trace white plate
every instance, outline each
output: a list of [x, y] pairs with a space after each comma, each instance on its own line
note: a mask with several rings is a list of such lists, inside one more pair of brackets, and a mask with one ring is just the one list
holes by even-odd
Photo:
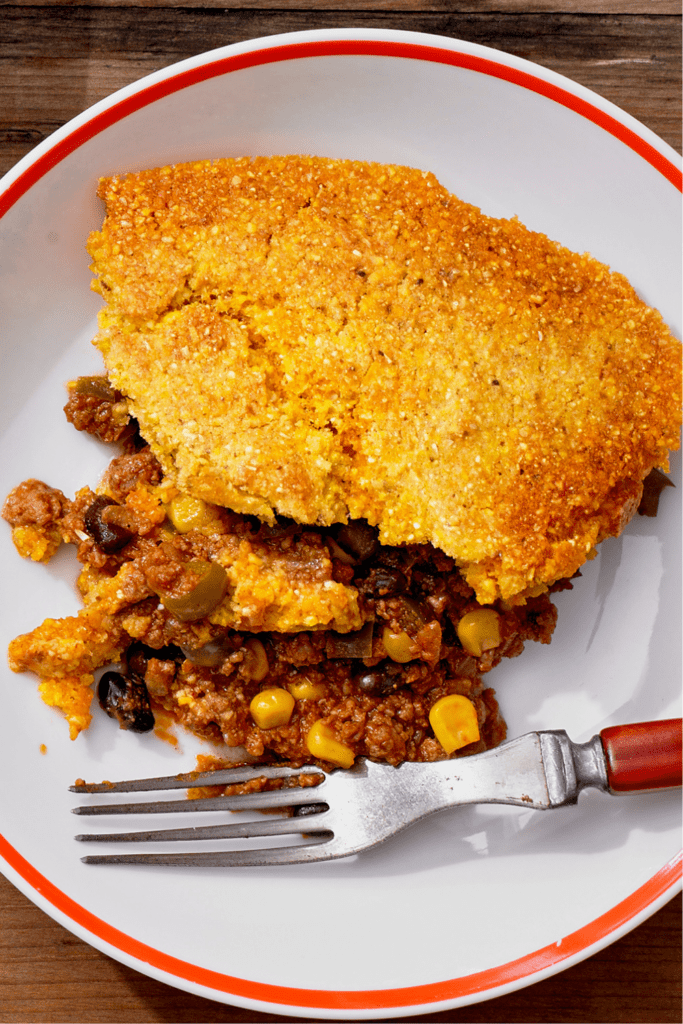
[[[194, 158], [296, 152], [410, 164], [433, 171], [450, 190], [494, 215], [512, 215], [579, 251], [587, 250], [628, 276], [647, 302], [658, 307], [680, 337], [680, 174], [677, 154], [642, 125], [585, 89], [520, 59], [464, 42], [408, 33], [334, 29], [256, 40], [201, 55], [144, 79], [85, 112], [29, 154], [2, 182], [2, 389], [1, 492], [32, 475], [70, 492], [96, 479], [108, 460], [102, 446], [68, 427], [61, 412], [65, 380], [101, 365], [89, 345], [99, 301], [90, 291], [85, 238], [103, 217], [95, 192], [97, 176]], [[345, 861], [285, 869], [203, 870], [95, 868], [80, 864], [68, 785], [78, 776], [94, 779], [161, 774], [193, 767], [196, 742], [182, 738], [182, 750], [118, 731], [103, 715], [73, 744], [61, 716], [40, 703], [34, 679], [3, 670], [0, 757], [5, 779], [22, 778], [16, 786], [3, 786], [1, 850], [7, 877], [56, 920], [111, 956], [155, 978], [203, 996], [263, 1011], [351, 1020], [432, 1011], [497, 996], [573, 964], [638, 924], [671, 896], [680, 882], [680, 807], [677, 793], [613, 798], [589, 792], [575, 808], [545, 814], [508, 809], [469, 808], [440, 815], [376, 851]], [[680, 490], [665, 492], [658, 519], [635, 519], [621, 539], [606, 542], [572, 592], [558, 595], [559, 625], [551, 647], [531, 646], [520, 659], [497, 668], [494, 680], [512, 735], [537, 727], [564, 728], [579, 742], [609, 724], [680, 715]], [[49, 567], [24, 563], [12, 551], [8, 530], [2, 538], [2, 645], [48, 616], [76, 612], [74, 558], [64, 550]], [[680, 486], [680, 460], [674, 460], [674, 477]]]

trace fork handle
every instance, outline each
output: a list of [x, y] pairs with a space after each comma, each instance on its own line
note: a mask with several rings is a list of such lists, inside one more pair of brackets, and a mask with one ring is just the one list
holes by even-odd
[[606, 756], [609, 789], [617, 793], [678, 787], [682, 786], [682, 762], [681, 755], [682, 733], [682, 719], [673, 719], [609, 727], [601, 731], [600, 736]]

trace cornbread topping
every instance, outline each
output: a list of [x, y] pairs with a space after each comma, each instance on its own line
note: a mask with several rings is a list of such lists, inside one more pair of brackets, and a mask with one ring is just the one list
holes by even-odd
[[167, 477], [186, 493], [272, 522], [276, 513], [316, 526], [360, 518], [377, 526], [382, 544], [431, 543], [455, 559], [481, 602], [515, 599], [575, 573], [605, 535], [618, 534], [637, 507], [644, 479], [653, 467], [667, 468], [668, 451], [680, 443], [680, 347], [656, 311], [645, 306], [625, 279], [587, 255], [577, 255], [513, 220], [494, 220], [449, 194], [430, 174], [409, 168], [305, 157], [280, 157], [182, 164], [100, 181], [99, 193], [108, 208], [103, 228], [88, 240], [98, 289], [107, 301], [96, 340], [113, 384], [121, 390]]

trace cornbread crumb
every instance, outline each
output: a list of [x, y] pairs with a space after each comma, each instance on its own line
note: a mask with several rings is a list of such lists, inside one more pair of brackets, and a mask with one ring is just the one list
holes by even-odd
[[47, 619], [28, 634], [23, 634], [12, 640], [9, 646], [9, 667], [16, 672], [29, 670], [44, 678], [63, 678], [88, 675], [100, 666], [117, 661], [122, 652], [122, 632], [112, 618], [95, 607], [82, 610], [78, 615], [57, 619]]
[[58, 529], [53, 526], [28, 525], [15, 527], [12, 532], [12, 540], [18, 552], [21, 556], [37, 562], [48, 563], [62, 543], [62, 538]]
[[97, 338], [113, 385], [122, 392], [169, 480], [185, 493], [273, 522], [276, 513], [321, 526], [360, 517], [379, 527], [382, 544], [431, 543], [455, 559], [481, 602], [522, 599], [575, 572], [605, 536], [619, 532], [638, 506], [644, 478], [653, 467], [667, 468], [668, 451], [678, 447], [680, 423], [680, 347], [656, 311], [647, 307], [624, 278], [587, 255], [577, 255], [513, 220], [495, 220], [449, 194], [431, 174], [403, 167], [295, 156], [204, 161], [100, 180], [99, 192], [108, 209], [103, 228], [88, 239], [98, 289], [107, 301]]
[[39, 685], [39, 691], [43, 701], [49, 706], [54, 706], [60, 709], [65, 715], [69, 727], [70, 739], [76, 739], [80, 732], [88, 728], [92, 719], [89, 708], [92, 700], [92, 684], [94, 680], [94, 676], [87, 674], [79, 676], [62, 676], [55, 679], [44, 679]]

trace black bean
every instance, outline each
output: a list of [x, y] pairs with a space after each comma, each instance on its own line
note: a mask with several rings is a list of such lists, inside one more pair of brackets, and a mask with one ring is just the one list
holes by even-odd
[[355, 682], [360, 690], [370, 696], [384, 696], [396, 689], [401, 683], [401, 672], [396, 670], [393, 665], [381, 664], [372, 669], [369, 669], [356, 677]]
[[84, 529], [91, 536], [98, 548], [106, 554], [110, 554], [124, 547], [134, 537], [134, 532], [123, 526], [113, 523], [109, 524], [103, 521], [102, 517], [103, 509], [118, 504], [112, 499], [100, 494], [89, 507], [84, 515]]
[[128, 677], [116, 671], [108, 671], [102, 676], [98, 685], [98, 699], [101, 707], [109, 716], [118, 720], [120, 728], [137, 732], [147, 732], [153, 729], [155, 723], [146, 686], [141, 678], [131, 673]]

